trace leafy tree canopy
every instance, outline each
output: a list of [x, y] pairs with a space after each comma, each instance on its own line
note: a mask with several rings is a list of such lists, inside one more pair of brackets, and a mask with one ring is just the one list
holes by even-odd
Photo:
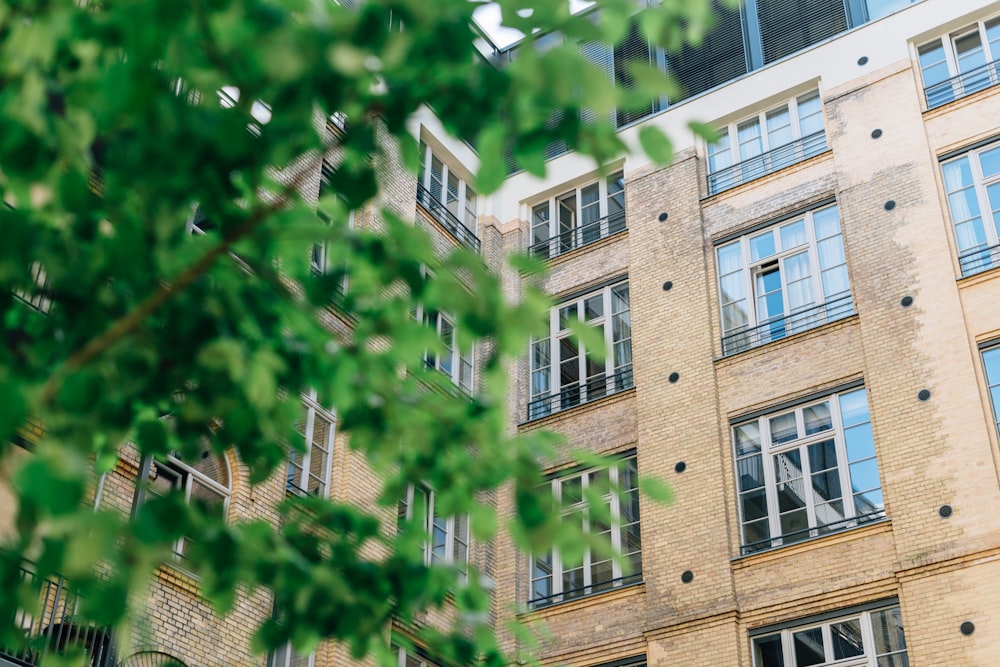
[[[581, 123], [580, 107], [600, 111], [640, 105], [667, 90], [670, 82], [638, 63], [625, 91], [580, 57], [577, 41], [619, 42], [636, 10], [636, 0], [599, 0], [599, 15], [570, 15], [566, 0], [501, 0], [503, 22], [528, 34], [559, 31], [567, 41], [546, 51], [525, 44], [505, 67], [489, 66], [477, 50], [470, 18], [476, 5], [465, 0], [371, 0], [349, 9], [325, 0], [7, 0], [0, 2], [0, 193], [0, 306], [6, 343], [0, 347], [0, 438], [5, 456], [30, 422], [45, 428], [18, 474], [17, 534], [0, 555], [0, 646], [22, 641], [12, 611], [31, 603], [17, 570], [24, 557], [34, 560], [40, 576], [65, 573], [84, 594], [84, 622], [123, 628], [140, 603], [138, 594], [181, 535], [187, 537], [204, 595], [221, 614], [230, 611], [237, 585], [273, 590], [278, 619], [257, 629], [258, 650], [292, 639], [305, 650], [325, 636], [347, 643], [356, 656], [379, 651], [392, 616], [407, 620], [424, 608], [454, 603], [466, 625], [427, 639], [441, 655], [462, 663], [504, 664], [494, 633], [481, 623], [489, 598], [477, 577], [458, 587], [453, 573], [423, 567], [419, 537], [381, 523], [409, 483], [429, 482], [445, 512], [468, 512], [476, 539], [487, 539], [503, 527], [524, 550], [577, 541], [534, 490], [541, 481], [538, 468], [555, 439], [544, 432], [512, 435], [505, 420], [506, 364], [521, 353], [549, 307], [544, 295], [528, 290], [517, 304], [504, 299], [499, 279], [468, 249], [437, 257], [424, 233], [381, 204], [382, 166], [398, 155], [415, 171], [418, 151], [406, 123], [424, 105], [436, 111], [448, 132], [475, 143], [481, 162], [475, 183], [480, 193], [494, 192], [505, 179], [504, 147], [531, 173], [543, 173], [545, 144], [557, 139], [602, 163], [626, 150], [604, 112]], [[206, 441], [217, 454], [232, 449], [258, 483], [286, 465], [301, 407], [298, 395], [313, 387], [336, 408], [341, 428], [382, 478], [381, 508], [365, 508], [314, 498], [289, 498], [280, 507], [281, 529], [262, 521], [228, 524], [171, 494], [146, 501], [129, 522], [87, 506], [95, 475], [113, 469], [123, 443], [132, 442], [145, 456], [196, 455]], [[481, 341], [483, 389], [473, 397], [456, 397], [420, 359], [441, 342], [409, 314], [415, 304], [454, 315], [463, 344]], [[704, 33], [711, 11], [701, 0], [665, 0], [641, 15], [642, 33], [667, 47]], [[324, 155], [335, 155], [329, 193], [319, 204], [333, 223], [317, 218], [314, 199], [299, 194]], [[517, 515], [502, 525], [483, 493], [511, 488]], [[310, 276], [309, 248], [322, 239], [330, 250], [331, 275]], [[644, 130], [642, 143], [654, 159], [669, 160], [669, 143], [654, 130]], [[347, 223], [349, 209], [367, 208], [379, 224], [353, 230]], [[204, 235], [188, 233], [187, 223], [198, 206], [214, 228]], [[321, 120], [336, 111], [347, 115], [346, 131], [330, 133]], [[320, 316], [327, 311], [347, 325], [335, 335]], [[516, 267], [530, 274], [540, 267], [520, 258]]]

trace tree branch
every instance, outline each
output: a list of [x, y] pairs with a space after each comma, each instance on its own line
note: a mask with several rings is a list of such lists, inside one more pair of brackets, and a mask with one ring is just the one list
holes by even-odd
[[170, 283], [163, 282], [134, 309], [117, 319], [99, 335], [91, 339], [63, 362], [46, 383], [41, 394], [41, 404], [50, 404], [67, 375], [81, 368], [133, 331], [152, 314], [175, 295], [181, 292], [206, 272], [220, 256], [228, 253], [233, 244], [250, 234], [269, 216], [288, 204], [292, 195], [298, 190], [310, 173], [321, 165], [321, 155], [302, 168], [282, 190], [273, 202], [256, 210], [240, 225], [224, 236], [221, 242], [209, 250]]

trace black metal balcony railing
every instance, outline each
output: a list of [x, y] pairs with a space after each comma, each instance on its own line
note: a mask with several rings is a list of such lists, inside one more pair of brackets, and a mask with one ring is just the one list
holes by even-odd
[[708, 193], [712, 195], [722, 192], [794, 164], [819, 154], [827, 150], [825, 131], [821, 130], [797, 140], [708, 175]]
[[75, 623], [80, 597], [67, 588], [66, 580], [60, 577], [39, 580], [32, 567], [27, 564], [21, 567], [21, 579], [39, 587], [39, 602], [36, 613], [18, 609], [14, 614], [15, 621], [24, 632], [27, 643], [27, 648], [12, 650], [0, 646], [0, 665], [9, 664], [28, 667], [37, 666], [45, 655], [60, 654], [72, 650], [83, 649], [89, 657], [89, 667], [114, 667], [117, 663], [111, 634], [103, 628], [79, 625]]
[[548, 259], [595, 242], [626, 229], [626, 219], [625, 212], [621, 211], [579, 227], [562, 232], [551, 238], [533, 244], [529, 250], [532, 255], [543, 258]]
[[528, 405], [528, 421], [535, 420], [560, 411], [583, 404], [630, 389], [634, 386], [632, 367], [631, 364], [614, 373], [594, 377], [583, 383], [565, 387], [553, 394], [534, 399]]
[[792, 531], [776, 536], [748, 543], [741, 546], [741, 555], [746, 555], [779, 547], [786, 546], [799, 542], [833, 533], [844, 531], [887, 518], [884, 509], [879, 510], [868, 513], [846, 518], [819, 526]]
[[964, 252], [959, 257], [961, 272], [963, 277], [974, 275], [1000, 266], [1000, 244], [984, 248], [978, 248]]
[[478, 252], [480, 248], [480, 241], [474, 232], [470, 230], [441, 202], [435, 197], [422, 184], [417, 183], [417, 201], [427, 212], [459, 241], [470, 248]]
[[722, 341], [723, 355], [727, 356], [739, 353], [849, 316], [854, 314], [853, 302], [850, 292], [810, 308], [797, 311], [785, 316], [770, 319], [759, 325], [738, 330], [723, 337]]
[[642, 573], [638, 572], [630, 575], [573, 589], [563, 591], [559, 593], [534, 598], [528, 601], [528, 609], [537, 609], [562, 602], [589, 596], [610, 590], [643, 582]]
[[932, 109], [962, 98], [1000, 83], [1000, 60], [996, 60], [936, 84], [926, 87], [924, 92], [928, 110]]

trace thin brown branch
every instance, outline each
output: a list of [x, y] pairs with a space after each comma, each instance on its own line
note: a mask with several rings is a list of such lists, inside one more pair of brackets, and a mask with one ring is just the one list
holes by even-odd
[[168, 284], [164, 282], [133, 309], [116, 320], [99, 335], [91, 339], [63, 362], [52, 375], [44, 387], [41, 396], [42, 404], [49, 404], [67, 375], [81, 368], [140, 326], [145, 320], [174, 296], [193, 283], [208, 270], [219, 257], [228, 253], [233, 244], [250, 234], [271, 215], [284, 207], [310, 174], [320, 165], [318, 159], [309, 161], [289, 182], [272, 202], [253, 211], [243, 223], [224, 236], [221, 242], [209, 250]]

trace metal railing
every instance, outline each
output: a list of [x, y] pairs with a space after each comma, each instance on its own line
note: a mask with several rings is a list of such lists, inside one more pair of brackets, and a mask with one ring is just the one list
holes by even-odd
[[582, 383], [563, 388], [550, 395], [534, 399], [528, 405], [528, 421], [538, 419], [563, 410], [583, 404], [630, 389], [634, 386], [632, 366], [629, 365], [614, 373], [593, 377]]
[[478, 252], [480, 248], [480, 241], [474, 232], [470, 230], [441, 202], [431, 194], [429, 190], [420, 183], [417, 183], [417, 203], [459, 241], [470, 248]]
[[738, 330], [723, 337], [722, 341], [723, 355], [728, 356], [761, 346], [780, 339], [853, 315], [854, 311], [851, 293], [847, 293], [821, 304], [783, 316], [772, 318], [759, 325]]
[[746, 555], [779, 547], [786, 546], [799, 542], [850, 529], [887, 518], [884, 509], [872, 512], [842, 519], [828, 524], [792, 531], [776, 536], [744, 544], [741, 547], [741, 555]]
[[580, 598], [631, 585], [641, 583], [643, 580], [641, 571], [627, 576], [596, 583], [590, 585], [564, 591], [546, 596], [537, 597], [528, 601], [528, 607], [533, 610], [562, 602]]
[[713, 195], [727, 190], [756, 179], [824, 152], [828, 149], [824, 130], [820, 131], [720, 170], [709, 174], [707, 178], [709, 195]]
[[928, 110], [932, 109], [962, 98], [1000, 83], [1000, 60], [995, 60], [991, 62], [936, 84], [926, 87], [924, 91]]
[[13, 664], [27, 667], [38, 665], [44, 656], [82, 649], [88, 655], [90, 667], [114, 667], [116, 663], [115, 648], [110, 632], [104, 628], [82, 625], [76, 622], [80, 597], [67, 587], [67, 583], [62, 577], [39, 579], [31, 564], [21, 565], [20, 580], [30, 582], [38, 591], [38, 601], [37, 612], [21, 609], [14, 611], [14, 621], [24, 632], [26, 643], [25, 648], [11, 649], [0, 647], [0, 664]]
[[988, 247], [973, 249], [960, 254], [959, 259], [962, 277], [966, 277], [980, 273], [1000, 266], [1000, 244]]
[[579, 227], [564, 231], [551, 238], [533, 244], [529, 249], [530, 255], [548, 259], [595, 242], [626, 229], [626, 219], [625, 212], [621, 211]]
[[12, 294], [27, 304], [42, 313], [47, 313], [51, 305], [51, 301], [48, 295], [49, 285], [49, 281], [45, 271], [39, 262], [34, 262], [31, 268], [31, 276], [36, 288], [33, 290], [12, 289]]

